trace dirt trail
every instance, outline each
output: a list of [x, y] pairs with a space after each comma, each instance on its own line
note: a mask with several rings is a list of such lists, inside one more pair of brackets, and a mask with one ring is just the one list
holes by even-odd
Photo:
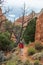
[[23, 53], [21, 54], [24, 54], [20, 56], [21, 60], [24, 61], [27, 59], [27, 51], [28, 47], [25, 46], [23, 49]]
[[[26, 55], [28, 54], [27, 51], [29, 47], [30, 46], [25, 46], [23, 50], [23, 55], [20, 56], [20, 58], [22, 61], [26, 61], [27, 59], [32, 62], [34, 62], [34, 61], [31, 56]], [[39, 62], [42, 63], [42, 65], [43, 65], [43, 62], [43, 61]]]
[[32, 62], [33, 61], [31, 57], [31, 56], [26, 55], [28, 54], [27, 51], [29, 47], [27, 46], [25, 46], [23, 50], [23, 55], [20, 56], [20, 59], [23, 61], [30, 60]]

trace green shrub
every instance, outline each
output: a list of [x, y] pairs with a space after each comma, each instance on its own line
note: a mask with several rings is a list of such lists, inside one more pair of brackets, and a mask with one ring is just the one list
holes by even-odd
[[35, 54], [36, 51], [35, 48], [31, 47], [28, 49], [28, 55], [32, 55]]
[[35, 45], [35, 49], [39, 51], [41, 51], [43, 49], [43, 45], [39, 42], [36, 42]]
[[40, 65], [39, 62], [39, 60], [35, 60], [34, 65]]
[[36, 53], [31, 57], [35, 60], [39, 60], [43, 59], [43, 52], [37, 52], [39, 53]]
[[29, 61], [27, 59], [23, 65], [31, 65], [33, 64]]
[[7, 34], [9, 33], [3, 34], [5, 33], [0, 33], [0, 50], [6, 51], [11, 50], [14, 46], [14, 42], [11, 40], [9, 40], [9, 36]]
[[4, 62], [6, 59], [3, 51], [0, 51], [0, 62]]

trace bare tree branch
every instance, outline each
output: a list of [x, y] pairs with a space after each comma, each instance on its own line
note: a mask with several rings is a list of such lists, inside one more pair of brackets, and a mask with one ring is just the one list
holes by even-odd
[[23, 10], [22, 15], [22, 20], [21, 25], [22, 23], [20, 33], [18, 35], [17, 43], [21, 42], [19, 41], [23, 39], [22, 38], [24, 27], [27, 27], [23, 25], [26, 23], [29, 24], [27, 23], [31, 21], [30, 20], [35, 16], [33, 16], [33, 12], [32, 11], [32, 16], [29, 20], [28, 18], [26, 22], [25, 19], [25, 14], [27, 13], [26, 10], [27, 10], [25, 6], [25, 2], [24, 5], [24, 6], [22, 10]]
[[0, 4], [2, 4], [4, 1], [5, 0], [0, 0]]
[[0, 17], [4, 15], [10, 11], [9, 7], [5, 12], [0, 15]]
[[22, 40], [21, 38], [22, 36], [23, 28], [24, 22], [25, 10], [25, 2], [24, 5], [22, 16], [22, 23], [20, 33], [18, 34], [18, 38], [17, 43], [21, 42], [19, 41]]

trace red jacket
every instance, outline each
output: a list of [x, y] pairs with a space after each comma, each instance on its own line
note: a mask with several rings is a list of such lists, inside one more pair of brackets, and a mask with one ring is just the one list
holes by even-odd
[[19, 48], [24, 48], [24, 44], [23, 43], [19, 43]]

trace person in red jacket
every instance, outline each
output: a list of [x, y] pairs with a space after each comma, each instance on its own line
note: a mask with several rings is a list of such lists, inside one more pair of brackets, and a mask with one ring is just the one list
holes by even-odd
[[20, 55], [23, 55], [23, 51], [24, 45], [22, 41], [21, 41], [18, 46], [19, 46], [20, 50]]

